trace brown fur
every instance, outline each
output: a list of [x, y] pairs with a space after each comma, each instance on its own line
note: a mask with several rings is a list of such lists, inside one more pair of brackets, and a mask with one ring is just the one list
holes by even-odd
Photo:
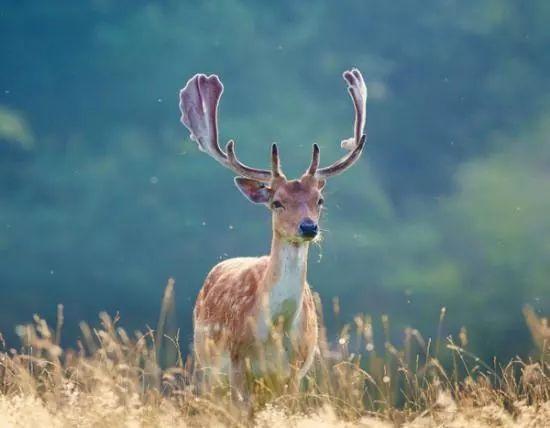
[[[269, 266], [269, 256], [254, 258], [236, 258], [227, 260], [218, 264], [210, 271], [198, 296], [194, 312], [195, 325], [204, 324], [219, 326], [208, 333], [208, 338], [218, 344], [223, 341], [227, 341], [225, 347], [232, 359], [248, 356], [257, 343], [255, 334], [256, 330], [254, 321], [259, 315], [262, 303], [262, 292], [267, 291], [269, 286], [264, 280], [268, 272]], [[317, 339], [317, 320], [314, 301], [309, 284], [305, 283], [302, 307], [303, 314], [302, 321], [303, 336], [298, 350], [297, 361], [303, 363], [314, 349]], [[207, 355], [202, 342], [205, 338], [196, 337], [196, 350], [199, 360], [209, 360], [212, 356]]]
[[[295, 280], [297, 295], [301, 296], [301, 309], [296, 310], [297, 324], [287, 324], [283, 333], [290, 341], [292, 346], [288, 356], [291, 372], [298, 378], [304, 375], [310, 365], [317, 347], [318, 332], [317, 317], [312, 293], [306, 278], [309, 240], [300, 237], [298, 231], [300, 222], [307, 217], [317, 222], [320, 214], [319, 200], [322, 183], [306, 175], [300, 180], [287, 181], [283, 178], [274, 179], [269, 189], [271, 195], [270, 202], [276, 200], [283, 204], [283, 208], [273, 208], [273, 241], [270, 255], [256, 258], [233, 258], [219, 263], [210, 271], [198, 296], [194, 312], [195, 336], [195, 351], [198, 362], [203, 366], [210, 366], [224, 352], [230, 357], [232, 377], [235, 383], [242, 383], [242, 379], [235, 378], [234, 374], [239, 371], [245, 358], [257, 358], [268, 340], [258, 338], [258, 321], [265, 313], [265, 306], [269, 304], [270, 293], [276, 292], [284, 275], [285, 263], [290, 263], [285, 252], [290, 248], [291, 253], [302, 251], [303, 259], [290, 260], [297, 265]], [[246, 192], [255, 191], [247, 187]]]

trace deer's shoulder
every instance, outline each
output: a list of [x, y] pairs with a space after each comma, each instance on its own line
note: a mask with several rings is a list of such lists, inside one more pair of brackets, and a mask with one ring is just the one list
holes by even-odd
[[206, 295], [214, 287], [222, 285], [233, 285], [240, 288], [251, 283], [259, 283], [263, 277], [269, 264], [269, 256], [263, 256], [261, 257], [240, 257], [224, 260], [213, 267], [208, 274], [205, 280], [203, 288], [203, 294]]
[[269, 257], [248, 257], [228, 259], [219, 263], [210, 271], [198, 296], [195, 311], [195, 322], [203, 322], [218, 323], [231, 331], [237, 331], [242, 327], [241, 322], [244, 314], [249, 314], [256, 306], [259, 286], [267, 268]]

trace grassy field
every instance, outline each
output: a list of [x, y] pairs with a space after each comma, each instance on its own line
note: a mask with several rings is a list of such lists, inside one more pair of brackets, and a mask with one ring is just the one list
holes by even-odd
[[[16, 327], [23, 344], [19, 350], [9, 348], [0, 335], [0, 427], [131, 426], [238, 426], [280, 427], [367, 426], [372, 427], [419, 426], [548, 426], [550, 419], [550, 400], [549, 329], [544, 319], [538, 318], [530, 308], [524, 310], [537, 349], [537, 359], [525, 361], [518, 359], [502, 364], [496, 361], [486, 364], [467, 351], [467, 333], [462, 331], [456, 344], [451, 338], [439, 338], [433, 343], [426, 341], [417, 330], [406, 329], [404, 343], [398, 347], [386, 341], [382, 350], [375, 347], [373, 328], [369, 316], [357, 315], [351, 325], [346, 325], [331, 346], [321, 330], [320, 355], [298, 394], [285, 391], [285, 379], [277, 376], [253, 381], [250, 404], [234, 403], [223, 375], [211, 377], [207, 380], [194, 370], [191, 358], [181, 355], [178, 337], [168, 337], [162, 332], [172, 303], [173, 283], [169, 283], [165, 293], [158, 328], [129, 335], [113, 317], [100, 313], [100, 326], [93, 328], [81, 323], [82, 337], [75, 349], [62, 350], [59, 344], [63, 321], [62, 307], [58, 308], [58, 324], [52, 329], [37, 315], [32, 324]], [[440, 323], [446, 313], [442, 309]]]

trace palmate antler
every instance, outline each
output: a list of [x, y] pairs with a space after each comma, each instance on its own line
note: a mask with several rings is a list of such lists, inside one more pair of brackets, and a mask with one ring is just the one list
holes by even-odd
[[[224, 166], [242, 176], [269, 183], [274, 177], [285, 177], [281, 171], [277, 144], [272, 145], [272, 170], [252, 168], [239, 161], [235, 153], [235, 144], [233, 140], [228, 141], [225, 153], [220, 147], [218, 142], [217, 113], [219, 101], [223, 92], [223, 86], [217, 75], [207, 76], [203, 74], [197, 74], [191, 78], [180, 92], [180, 109], [182, 113], [181, 120], [191, 133], [191, 138], [197, 142], [200, 150], [208, 154]], [[342, 147], [350, 152], [332, 165], [319, 169], [319, 147], [314, 143], [312, 160], [306, 174], [314, 176], [320, 179], [324, 179], [341, 173], [353, 165], [360, 156], [364, 147], [366, 139], [365, 133], [367, 89], [360, 71], [355, 68], [342, 74], [348, 85], [348, 90], [353, 100], [355, 111], [354, 138], [342, 141]]]
[[359, 70], [355, 68], [343, 73], [343, 77], [348, 85], [348, 89], [354, 105], [355, 112], [354, 137], [341, 142], [341, 146], [350, 152], [329, 166], [319, 169], [319, 148], [315, 143], [313, 149], [312, 160], [306, 174], [314, 176], [323, 179], [342, 173], [355, 163], [362, 153], [366, 140], [366, 134], [364, 134], [364, 130], [366, 122], [366, 112], [367, 90], [364, 80]]
[[[245, 165], [236, 158], [233, 140], [229, 141], [226, 148], [227, 153], [220, 148], [218, 141], [217, 112], [219, 101], [223, 92], [223, 85], [216, 75], [207, 76], [203, 74], [197, 74], [191, 78], [180, 92], [180, 109], [182, 113], [181, 122], [187, 127], [191, 134], [191, 139], [197, 142], [200, 150], [208, 154], [224, 166], [243, 176], [265, 182], [269, 182], [272, 178], [272, 171], [253, 168]], [[279, 157], [276, 147], [273, 151], [273, 157]]]

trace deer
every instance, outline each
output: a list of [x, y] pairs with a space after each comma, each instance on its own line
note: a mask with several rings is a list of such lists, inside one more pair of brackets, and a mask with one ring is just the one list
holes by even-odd
[[[235, 186], [252, 203], [266, 206], [272, 213], [272, 241], [269, 255], [258, 257], [240, 257], [227, 259], [214, 266], [208, 274], [197, 297], [193, 313], [193, 341], [195, 360], [199, 367], [208, 367], [223, 359], [231, 390], [242, 401], [248, 394], [247, 373], [251, 366], [254, 373], [269, 371], [271, 367], [254, 365], [262, 355], [264, 362], [275, 360], [273, 332], [276, 328], [282, 338], [282, 352], [290, 384], [296, 387], [309, 370], [318, 351], [318, 319], [314, 297], [307, 279], [308, 252], [310, 244], [320, 238], [319, 220], [323, 209], [324, 199], [322, 193], [328, 178], [342, 173], [355, 164], [360, 157], [365, 145], [367, 87], [359, 70], [355, 68], [344, 72], [343, 76], [354, 105], [355, 117], [353, 137], [342, 141], [340, 146], [347, 151], [343, 157], [326, 167], [320, 167], [320, 150], [318, 144], [313, 144], [311, 161], [305, 173], [298, 179], [287, 179], [282, 170], [277, 143], [271, 145], [271, 169], [258, 169], [242, 163], [236, 155], [234, 140], [229, 140], [223, 151], [218, 142], [218, 107], [224, 87], [217, 75], [195, 74], [180, 92], [181, 121], [189, 131], [191, 140], [197, 143], [200, 150], [237, 175], [234, 179]], [[279, 346], [277, 356], [281, 354]]]

